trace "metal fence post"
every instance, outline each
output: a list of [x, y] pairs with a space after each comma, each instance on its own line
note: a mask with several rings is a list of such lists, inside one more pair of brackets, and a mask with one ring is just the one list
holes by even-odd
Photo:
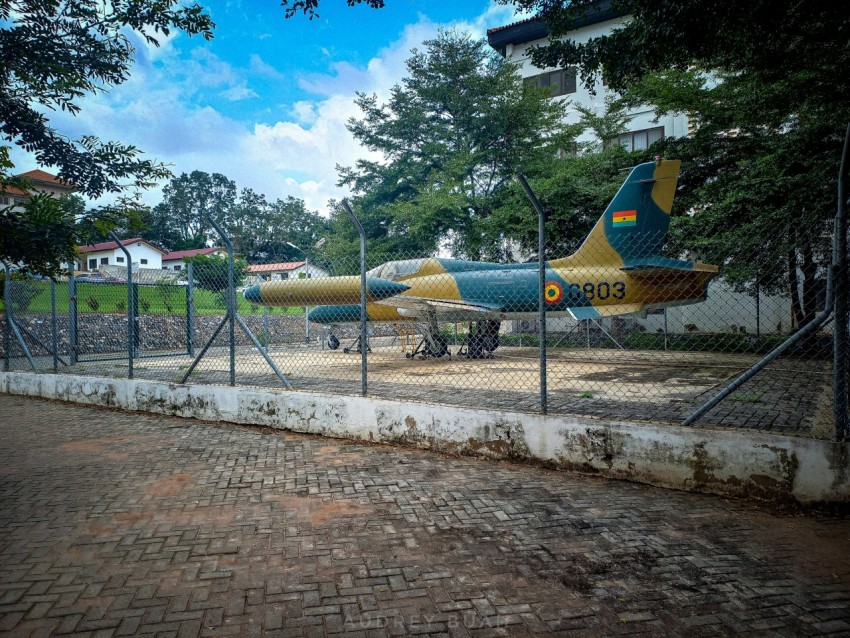
[[11, 296], [11, 290], [9, 266], [4, 264], [4, 297], [5, 319], [3, 339], [4, 341], [4, 371], [9, 371], [11, 364], [11, 305], [12, 301]]
[[187, 339], [187, 354], [194, 357], [194, 342], [195, 320], [194, 293], [194, 271], [192, 263], [187, 263], [187, 284], [186, 299]]
[[72, 270], [69, 279], [69, 337], [70, 361], [72, 365], [78, 364], [78, 353], [79, 349], [78, 342], [78, 317], [77, 298], [76, 281]]
[[518, 173], [517, 177], [538, 215], [538, 259], [539, 281], [538, 300], [539, 334], [540, 338], [539, 361], [540, 408], [542, 413], [546, 414], [548, 410], [547, 399], [547, 347], [546, 343], [547, 331], [545, 309], [545, 286], [546, 272], [545, 249], [546, 236], [545, 231], [545, 210], [530, 187], [523, 173]]
[[367, 318], [366, 301], [366, 251], [365, 232], [362, 225], [354, 213], [347, 199], [342, 199], [342, 205], [355, 227], [360, 237], [360, 273], [361, 277], [360, 302], [360, 339], [361, 361], [361, 392], [364, 397], [367, 393], [367, 333], [366, 322]]
[[234, 276], [235, 276], [233, 246], [229, 237], [214, 219], [207, 217], [211, 224], [220, 236], [225, 244], [227, 252], [228, 277], [227, 286], [227, 303], [226, 308], [229, 332], [229, 383], [232, 387], [236, 385], [236, 366], [235, 359], [236, 355], [235, 330], [237, 309], [235, 293]]
[[128, 301], [128, 333], [127, 338], [128, 360], [128, 378], [133, 380], [134, 374], [133, 361], [134, 357], [135, 341], [135, 333], [134, 316], [137, 312], [136, 306], [139, 297], [135, 293], [132, 280], [132, 262], [130, 254], [121, 241], [113, 231], [110, 231], [110, 235], [124, 253], [126, 257], [128, 266], [127, 271]]
[[848, 280], [847, 225], [846, 217], [847, 193], [845, 180], [850, 169], [850, 124], [846, 132], [838, 181], [838, 200], [837, 211], [834, 222], [833, 249], [833, 289], [835, 308], [835, 313], [833, 353], [834, 391], [833, 405], [836, 440], [843, 441], [848, 437], [848, 409], [850, 405], [847, 375], [850, 368], [848, 345], [848, 306], [847, 294]]
[[59, 361], [58, 356], [58, 333], [56, 293], [56, 287], [55, 283], [51, 278], [50, 283], [51, 313], [51, 342], [53, 358], [53, 369], [54, 373], [58, 373], [58, 365]]

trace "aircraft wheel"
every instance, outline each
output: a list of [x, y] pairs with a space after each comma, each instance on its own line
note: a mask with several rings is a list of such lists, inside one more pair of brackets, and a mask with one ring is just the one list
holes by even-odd
[[471, 359], [479, 359], [484, 357], [484, 346], [483, 339], [479, 334], [474, 334], [469, 338], [467, 350], [467, 357]]
[[445, 356], [448, 352], [448, 343], [445, 337], [438, 334], [433, 337], [435, 349], [433, 351], [429, 343], [428, 352], [429, 356], [438, 357]]
[[406, 358], [409, 359], [413, 358], [413, 357], [412, 353], [408, 352], [409, 353], [405, 353]]
[[327, 345], [329, 349], [334, 350], [338, 349], [340, 345], [339, 339], [334, 335], [329, 335], [327, 339]]
[[347, 354], [351, 352], [351, 349], [349, 348], [345, 348], [344, 347], [343, 352]]

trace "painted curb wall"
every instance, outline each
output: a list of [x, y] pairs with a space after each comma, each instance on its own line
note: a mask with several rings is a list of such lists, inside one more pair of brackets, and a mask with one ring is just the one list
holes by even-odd
[[551, 467], [672, 488], [765, 500], [808, 503], [850, 502], [850, 444], [760, 432], [681, 427], [674, 425], [597, 420], [559, 415], [546, 415], [472, 410], [467, 408], [362, 397], [240, 387], [185, 385], [153, 381], [0, 371], [0, 392], [134, 411], [268, 427], [295, 432], [416, 447], [438, 451], [542, 464]]

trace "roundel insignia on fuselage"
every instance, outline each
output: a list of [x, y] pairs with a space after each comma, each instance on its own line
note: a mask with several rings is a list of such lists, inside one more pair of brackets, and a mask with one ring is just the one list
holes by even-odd
[[544, 299], [547, 304], [557, 304], [564, 298], [564, 290], [562, 286], [559, 282], [550, 280], [545, 283], [544, 292]]

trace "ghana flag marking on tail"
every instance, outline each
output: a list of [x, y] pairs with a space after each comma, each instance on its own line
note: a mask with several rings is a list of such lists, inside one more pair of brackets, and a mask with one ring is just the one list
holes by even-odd
[[629, 210], [627, 211], [613, 212], [613, 228], [632, 227], [637, 225], [637, 210]]

